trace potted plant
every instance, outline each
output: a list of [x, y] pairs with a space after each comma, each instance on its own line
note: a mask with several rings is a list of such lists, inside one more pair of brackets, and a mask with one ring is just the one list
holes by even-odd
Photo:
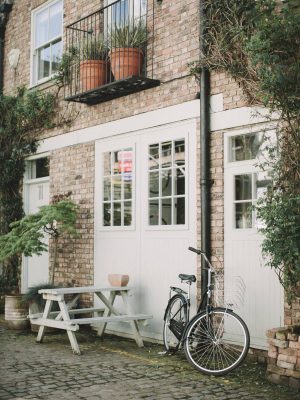
[[[31, 331], [36, 332], [38, 331], [39, 326], [34, 323], [34, 319], [30, 318], [31, 315], [43, 312], [45, 305], [45, 301], [39, 293], [39, 289], [52, 289], [58, 286], [50, 283], [42, 283], [31, 287], [27, 290], [25, 294], [22, 295], [22, 302], [25, 306], [27, 311], [29, 307], [29, 317], [31, 326]], [[54, 329], [47, 328], [48, 331]]]
[[103, 85], [108, 82], [107, 81], [109, 71], [108, 66], [108, 48], [101, 34], [97, 36], [89, 36], [80, 44], [80, 48], [79, 52], [80, 56], [80, 80], [83, 91], [87, 91]]
[[109, 54], [112, 73], [116, 81], [130, 76], [141, 76], [144, 59], [144, 54], [147, 38], [147, 32], [145, 24], [142, 21], [138, 22], [132, 21], [126, 25], [113, 29], [110, 34], [111, 49]]
[[[76, 235], [76, 227], [75, 227], [77, 212], [77, 207], [71, 200], [65, 199], [60, 200], [59, 196], [57, 201], [49, 205], [41, 206], [38, 212], [24, 216], [22, 219], [11, 224], [11, 230], [6, 234], [0, 236], [0, 262], [4, 262], [9, 259], [15, 258], [18, 265], [18, 276], [20, 276], [20, 258], [23, 253], [26, 256], [39, 255], [48, 249], [48, 247], [44, 240], [45, 235], [50, 235], [53, 239], [54, 255], [53, 262], [50, 266], [50, 284], [53, 285], [57, 260], [57, 250], [58, 238], [66, 233]], [[27, 317], [28, 311], [22, 299], [22, 295], [5, 296], [5, 318], [8, 322], [9, 326], [16, 329], [23, 329], [28, 323]]]

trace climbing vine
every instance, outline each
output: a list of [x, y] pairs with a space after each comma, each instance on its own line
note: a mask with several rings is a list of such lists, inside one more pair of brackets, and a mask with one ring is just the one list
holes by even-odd
[[300, 11], [299, 2], [291, 0], [284, 3], [273, 0], [205, 0], [206, 27], [204, 37], [205, 51], [200, 60], [191, 66], [191, 71], [197, 77], [203, 67], [217, 71], [224, 71], [234, 78], [243, 90], [250, 104], [263, 105], [280, 116], [277, 128], [277, 148], [270, 148], [270, 157], [268, 168], [273, 167], [273, 181], [267, 192], [258, 202], [256, 211], [263, 224], [261, 231], [264, 235], [262, 248], [268, 264], [276, 271], [290, 299], [296, 294], [300, 284], [300, 117]]
[[[16, 95], [5, 95], [0, 92], [0, 205], [0, 235], [4, 234], [10, 231], [10, 224], [22, 218], [23, 214], [22, 194], [20, 190], [25, 168], [25, 158], [36, 151], [37, 147], [37, 137], [41, 130], [52, 127], [55, 113], [56, 96], [50, 93], [44, 93], [37, 90], [29, 92], [23, 88], [19, 88]], [[2, 265], [1, 286], [10, 290], [18, 285], [18, 275], [17, 271], [20, 263], [18, 257], [13, 257]]]

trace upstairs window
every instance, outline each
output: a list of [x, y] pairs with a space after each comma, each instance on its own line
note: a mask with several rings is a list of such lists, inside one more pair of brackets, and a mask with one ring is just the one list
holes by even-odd
[[61, 59], [62, 51], [63, 12], [63, 0], [50, 1], [33, 11], [32, 18], [32, 83], [33, 85], [41, 83], [50, 79], [56, 72]]

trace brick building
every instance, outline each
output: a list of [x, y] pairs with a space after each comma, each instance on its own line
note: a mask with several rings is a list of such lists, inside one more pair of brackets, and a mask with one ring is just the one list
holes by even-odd
[[[188, 63], [199, 59], [199, 2], [195, 0], [119, 0], [115, 2], [108, 0], [19, 0], [14, 2], [6, 25], [4, 48], [4, 93], [13, 93], [18, 86], [48, 90], [55, 90], [52, 78], [62, 51], [72, 53], [78, 45], [84, 47], [90, 39], [96, 41], [97, 34], [112, 44], [111, 31], [129, 22], [148, 26], [143, 56], [139, 55], [138, 72], [119, 75], [112, 72], [113, 62], [105, 71], [105, 80], [94, 87], [85, 86], [78, 67], [71, 61], [68, 84], [60, 92], [60, 108], [73, 116], [71, 125], [41, 132], [38, 152], [28, 159], [24, 183], [24, 204], [26, 212], [32, 212], [56, 195], [71, 192], [71, 197], [80, 207], [78, 224], [79, 238], [59, 243], [59, 266], [54, 279], [60, 284], [92, 285], [99, 284], [106, 285], [108, 272], [130, 274], [130, 283], [134, 288], [131, 305], [139, 312], [154, 314], [154, 319], [142, 330], [144, 337], [161, 340], [163, 315], [170, 284], [177, 284], [177, 274], [182, 272], [200, 275], [200, 264], [195, 255], [187, 251], [189, 245], [200, 247], [201, 220], [200, 185], [200, 115], [199, 84], [190, 73]], [[248, 106], [238, 85], [223, 73], [213, 73], [210, 79], [210, 163], [211, 195], [210, 218], [212, 259], [219, 271], [224, 271], [225, 298], [235, 297], [238, 312], [249, 326], [252, 347], [266, 349], [266, 329], [283, 325], [283, 293], [275, 276], [263, 264], [254, 212], [250, 208], [266, 185], [267, 179], [256, 167], [263, 131], [272, 134], [274, 126], [267, 120], [265, 111]], [[48, 279], [49, 254], [23, 260], [22, 289]], [[194, 308], [199, 287], [192, 289]], [[126, 327], [116, 326], [113, 330], [125, 333]], [[11, 56], [16, 55], [18, 63], [12, 67]]]

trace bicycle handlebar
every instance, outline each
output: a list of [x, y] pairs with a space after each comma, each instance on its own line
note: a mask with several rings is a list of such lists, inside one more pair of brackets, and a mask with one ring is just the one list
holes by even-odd
[[204, 254], [204, 252], [202, 250], [196, 249], [192, 247], [190, 247], [187, 249], [193, 252], [194, 252], [199, 255]]

